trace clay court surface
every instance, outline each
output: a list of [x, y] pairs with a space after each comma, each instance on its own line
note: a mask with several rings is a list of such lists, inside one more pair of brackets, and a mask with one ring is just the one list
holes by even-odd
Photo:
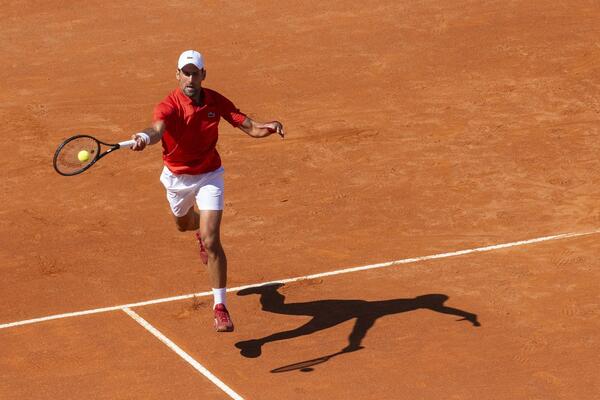
[[[600, 320], [600, 160], [600, 5], [595, 1], [485, 1], [281, 2], [152, 1], [131, 3], [110, 0], [101, 2], [3, 1], [0, 19], [0, 117], [3, 127], [0, 198], [0, 399], [595, 399], [599, 398]], [[158, 176], [162, 167], [159, 145], [140, 153], [119, 150], [82, 175], [66, 179], [52, 170], [52, 154], [62, 139], [77, 133], [88, 133], [110, 142], [125, 140], [150, 123], [153, 108], [174, 86], [178, 53], [191, 47], [205, 54], [208, 76], [204, 86], [220, 91], [257, 121], [282, 120], [288, 137], [253, 140], [222, 121], [219, 148], [226, 171], [226, 204], [222, 232], [232, 288], [315, 275], [280, 285], [229, 292], [228, 301], [237, 330], [221, 335], [213, 332], [208, 278], [198, 259], [194, 237], [175, 230]], [[132, 317], [139, 316], [187, 355], [185, 360]], [[397, 260], [403, 263], [328, 276], [317, 274]], [[224, 391], [192, 365], [198, 363], [234, 392]], [[168, 298], [157, 304], [134, 304]], [[441, 258], [409, 259], [442, 254]]]

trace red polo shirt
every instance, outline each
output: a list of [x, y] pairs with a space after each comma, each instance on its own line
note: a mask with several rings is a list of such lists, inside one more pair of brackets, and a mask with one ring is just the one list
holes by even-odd
[[204, 105], [198, 106], [178, 88], [170, 93], [164, 100], [155, 107], [153, 121], [161, 120], [165, 122], [165, 130], [162, 137], [163, 155], [164, 163], [170, 171], [176, 174], [189, 174], [194, 175], [213, 171], [221, 166], [221, 160], [216, 148], [218, 137], [218, 125], [221, 117], [235, 127], [240, 126], [247, 116], [238, 110], [232, 102], [220, 94], [212, 90], [203, 88], [204, 98]]

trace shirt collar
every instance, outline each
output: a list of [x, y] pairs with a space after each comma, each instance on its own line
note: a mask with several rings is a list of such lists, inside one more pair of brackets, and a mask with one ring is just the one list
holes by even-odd
[[[194, 103], [193, 103], [192, 99], [187, 96], [183, 92], [180, 88], [177, 88], [176, 91], [177, 95], [182, 103], [186, 105], [194, 106], [198, 106]], [[204, 98], [204, 105], [205, 105], [209, 104], [212, 100], [208, 90], [201, 88]]]

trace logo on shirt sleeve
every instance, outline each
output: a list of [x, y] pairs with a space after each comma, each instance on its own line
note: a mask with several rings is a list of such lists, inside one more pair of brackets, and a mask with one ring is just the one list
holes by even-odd
[[210, 110], [207, 114], [208, 118], [214, 118], [216, 117], [216, 113], [211, 111]]

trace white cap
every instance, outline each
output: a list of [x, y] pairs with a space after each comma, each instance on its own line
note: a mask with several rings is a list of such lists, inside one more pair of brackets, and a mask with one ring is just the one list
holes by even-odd
[[191, 64], [195, 65], [199, 69], [204, 69], [204, 63], [203, 56], [199, 52], [192, 50], [187, 50], [182, 53], [179, 58], [178, 63], [178, 69], [182, 69], [186, 65]]

